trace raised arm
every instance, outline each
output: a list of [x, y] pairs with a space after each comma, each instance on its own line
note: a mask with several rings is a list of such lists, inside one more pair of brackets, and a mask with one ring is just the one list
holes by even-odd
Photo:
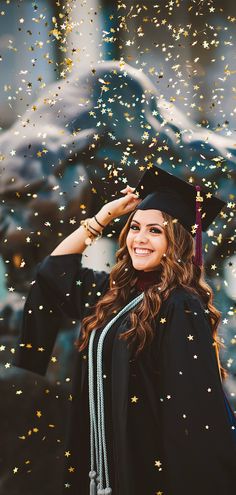
[[95, 271], [89, 268], [84, 268], [81, 263], [82, 253], [88, 244], [87, 240], [91, 240], [98, 235], [107, 224], [116, 217], [132, 211], [137, 203], [137, 199], [128, 186], [125, 190], [126, 196], [108, 203], [91, 219], [87, 219], [86, 226], [82, 225], [59, 244], [36, 268], [36, 275], [26, 301], [23, 312], [20, 335], [15, 357], [13, 364], [40, 374], [45, 374], [50, 359], [56, 337], [61, 325], [62, 313], [70, 318], [80, 320], [89, 313], [90, 309], [109, 287], [109, 274], [104, 271]]
[[71, 254], [82, 254], [87, 247], [93, 240], [95, 238], [101, 234], [103, 230], [110, 222], [113, 218], [111, 213], [108, 208], [109, 207], [104, 206], [98, 213], [95, 217], [89, 218], [85, 224], [81, 226], [73, 232], [67, 237], [55, 248], [51, 254], [52, 256], [56, 255]]
[[124, 192], [125, 196], [112, 201], [103, 206], [99, 212], [94, 217], [87, 219], [86, 223], [82, 225], [60, 243], [53, 251], [50, 255], [58, 255], [78, 253], [82, 254], [85, 249], [93, 240], [93, 239], [101, 234], [104, 227], [105, 227], [115, 218], [131, 212], [140, 201], [136, 194], [132, 193], [133, 188], [128, 186], [120, 192]]
[[89, 219], [59, 244], [50, 255], [43, 260], [38, 267], [36, 281], [52, 303], [60, 308], [67, 316], [78, 319], [82, 319], [85, 315], [85, 310], [91, 307], [108, 287], [108, 274], [105, 272], [97, 272], [87, 268], [82, 268], [81, 261], [81, 256], [88, 243], [92, 242], [95, 237], [101, 233], [103, 228], [112, 220], [117, 217], [133, 210], [139, 200], [136, 195], [131, 192], [131, 187], [124, 188], [125, 196], [104, 205], [97, 215]]

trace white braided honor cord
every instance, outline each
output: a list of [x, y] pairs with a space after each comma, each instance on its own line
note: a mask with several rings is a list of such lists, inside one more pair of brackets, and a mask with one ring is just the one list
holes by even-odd
[[[112, 490], [110, 486], [107, 456], [107, 450], [105, 434], [104, 396], [103, 383], [102, 355], [103, 351], [103, 345], [106, 334], [118, 318], [135, 307], [144, 297], [144, 293], [141, 293], [134, 299], [127, 304], [104, 328], [98, 340], [97, 353], [97, 415], [96, 413], [96, 409], [94, 393], [94, 380], [93, 357], [93, 345], [96, 328], [91, 332], [89, 341], [88, 358], [88, 374], [89, 396], [90, 431], [90, 442], [91, 468], [89, 473], [90, 483], [90, 495], [108, 495], [112, 494]], [[103, 475], [105, 471], [105, 481], [106, 487], [103, 489]]]

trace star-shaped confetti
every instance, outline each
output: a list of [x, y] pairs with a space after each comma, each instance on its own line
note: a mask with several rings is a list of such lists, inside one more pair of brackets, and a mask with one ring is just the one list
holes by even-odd
[[[235, 273], [234, 251], [235, 235], [233, 228], [236, 199], [234, 188], [235, 152], [234, 117], [235, 86], [233, 39], [236, 20], [233, 6], [211, 0], [207, 2], [190, 0], [187, 5], [179, 1], [138, 3], [110, 2], [108, 15], [100, 16], [103, 10], [80, 5], [80, 18], [76, 16], [75, 1], [57, 2], [53, 12], [45, 2], [17, 3], [6, 0], [0, 10], [0, 21], [10, 29], [0, 57], [1, 73], [5, 75], [2, 87], [2, 129], [0, 137], [1, 215], [3, 220], [2, 239], [2, 255], [6, 293], [3, 298], [0, 320], [3, 330], [0, 348], [5, 373], [14, 377], [10, 388], [15, 401], [28, 400], [24, 383], [19, 389], [10, 360], [20, 350], [33, 365], [45, 361], [48, 353], [47, 336], [50, 329], [44, 328], [40, 319], [57, 317], [57, 309], [65, 310], [82, 300], [81, 311], [94, 309], [93, 302], [104, 295], [97, 282], [87, 289], [87, 274], [76, 264], [76, 275], [70, 285], [71, 271], [61, 257], [60, 279], [52, 274], [51, 282], [55, 284], [55, 299], [62, 279], [65, 283], [64, 304], [54, 305], [54, 298], [40, 299], [37, 303], [27, 302], [24, 315], [31, 328], [31, 333], [12, 349], [6, 343], [7, 328], [11, 321], [16, 332], [18, 313], [27, 299], [26, 288], [30, 288], [31, 296], [38, 291], [38, 279], [31, 281], [36, 262], [73, 232], [77, 233], [81, 218], [91, 217], [101, 206], [119, 197], [120, 188], [127, 184], [135, 187], [140, 174], [157, 166], [184, 179], [194, 187], [198, 185], [207, 191], [201, 208], [202, 224], [206, 218], [206, 209], [215, 195], [225, 200], [226, 205], [202, 235], [204, 261], [208, 282], [213, 294], [217, 293], [217, 306], [223, 315], [218, 326], [225, 349], [221, 359], [226, 369], [235, 374], [236, 336], [232, 326], [235, 315], [233, 284]], [[59, 344], [54, 355], [50, 357], [56, 389], [55, 401], [61, 396], [59, 390], [65, 387], [66, 400], [75, 399], [66, 388], [71, 379], [63, 377], [60, 367], [67, 355], [70, 336], [68, 331], [63, 345]], [[102, 242], [117, 242], [123, 219], [116, 217], [94, 247], [89, 237], [84, 243], [88, 250], [96, 248], [90, 259], [94, 269], [100, 257], [105, 257]], [[193, 274], [198, 272], [185, 257], [174, 234], [175, 250], [173, 261], [177, 276], [174, 284], [183, 283], [192, 287]], [[58, 424], [46, 422], [46, 432], [40, 430], [46, 415], [41, 401], [33, 411], [36, 426], [31, 426], [19, 437], [22, 441], [37, 433], [45, 441], [53, 429], [58, 430]], [[200, 364], [202, 353], [193, 351], [200, 338], [191, 326], [183, 327], [182, 344], [190, 353], [190, 365], [197, 369]], [[200, 288], [197, 275], [194, 287], [204, 301], [204, 319], [213, 322], [211, 293], [204, 284]], [[162, 407], [172, 408], [177, 395], [169, 384], [157, 398]], [[72, 452], [68, 447], [63, 456], [69, 459], [64, 487], [70, 493], [72, 486], [69, 482], [76, 470], [72, 461]], [[185, 362], [178, 361], [173, 371], [180, 387], [190, 374]], [[26, 456], [22, 466], [17, 467], [18, 460], [12, 460], [11, 473], [15, 475], [24, 469], [30, 474], [31, 462]], [[207, 379], [201, 390], [209, 402], [213, 398], [214, 383]], [[143, 405], [142, 396], [128, 396], [135, 415]], [[187, 404], [177, 413], [181, 426], [190, 418]], [[204, 435], [209, 436], [214, 430], [207, 417], [200, 423]], [[163, 222], [166, 231], [181, 228], [178, 218]], [[117, 303], [120, 299], [119, 284], [121, 280], [116, 277], [114, 308], [117, 314]], [[167, 334], [170, 319], [157, 316], [157, 320]], [[194, 217], [191, 231], [193, 235], [201, 233], [200, 222]], [[38, 330], [34, 323], [37, 318], [46, 339], [35, 339]], [[89, 362], [86, 348], [79, 356], [85, 370]], [[53, 396], [54, 384], [43, 390], [45, 400]], [[155, 463], [151, 460], [152, 470], [163, 469], [157, 453]], [[190, 311], [184, 315], [197, 324], [199, 314]], [[104, 386], [109, 382], [109, 370], [103, 370]], [[156, 484], [155, 495], [164, 495], [161, 484]], [[128, 288], [123, 286], [122, 301], [130, 296]], [[172, 290], [172, 279], [165, 281], [167, 293]], [[70, 322], [76, 332], [77, 322], [71, 314]], [[112, 260], [105, 259], [106, 268], [112, 268]], [[60, 432], [55, 439], [60, 447], [62, 437]], [[109, 312], [104, 305], [104, 317], [109, 320]], [[10, 304], [12, 313], [11, 319], [6, 314]], [[37, 392], [38, 383], [35, 379], [33, 393]], [[163, 256], [165, 263], [169, 261], [167, 251]], [[12, 71], [15, 67], [16, 76], [12, 82]], [[162, 301], [162, 284], [158, 296]], [[103, 69], [109, 59], [109, 68]], [[132, 276], [131, 263], [128, 270]]]
[[167, 323], [165, 322], [167, 321], [166, 318], [161, 318], [160, 321], [161, 324]]

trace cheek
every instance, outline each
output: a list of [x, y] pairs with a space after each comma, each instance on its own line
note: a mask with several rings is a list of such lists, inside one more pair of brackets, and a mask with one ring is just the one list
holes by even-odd
[[167, 240], [166, 237], [163, 241], [163, 252], [166, 253], [168, 246]]
[[159, 241], [157, 245], [156, 243], [156, 249], [158, 254], [161, 256], [165, 253], [166, 253], [167, 247], [167, 241], [164, 237], [164, 239], [160, 240], [160, 243]]
[[126, 238], [126, 245], [129, 251], [130, 247], [131, 241], [131, 236], [128, 234]]
[[167, 239], [165, 239], [165, 252], [167, 252], [169, 245]]

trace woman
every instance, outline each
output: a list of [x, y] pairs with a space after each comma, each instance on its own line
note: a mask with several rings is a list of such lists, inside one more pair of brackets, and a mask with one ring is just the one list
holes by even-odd
[[[232, 495], [236, 485], [236, 465], [235, 418], [223, 391], [222, 380], [225, 374], [220, 365], [218, 352], [217, 329], [220, 314], [213, 305], [211, 288], [204, 281], [201, 254], [201, 227], [205, 231], [225, 203], [206, 192], [196, 192], [194, 187], [155, 166], [145, 172], [136, 190], [139, 196], [128, 185], [123, 191], [125, 196], [104, 205], [95, 217], [88, 219], [59, 245], [38, 267], [36, 279], [25, 304], [20, 345], [15, 364], [35, 372], [44, 374], [50, 358], [61, 311], [68, 316], [82, 321], [82, 329], [77, 344], [78, 351], [73, 384], [73, 392], [67, 448], [65, 453], [66, 463], [63, 493], [83, 495], [198, 495]], [[81, 267], [82, 252], [113, 218], [132, 212], [120, 235], [117, 261], [110, 274]], [[193, 235], [197, 230], [196, 251], [194, 259]]]

